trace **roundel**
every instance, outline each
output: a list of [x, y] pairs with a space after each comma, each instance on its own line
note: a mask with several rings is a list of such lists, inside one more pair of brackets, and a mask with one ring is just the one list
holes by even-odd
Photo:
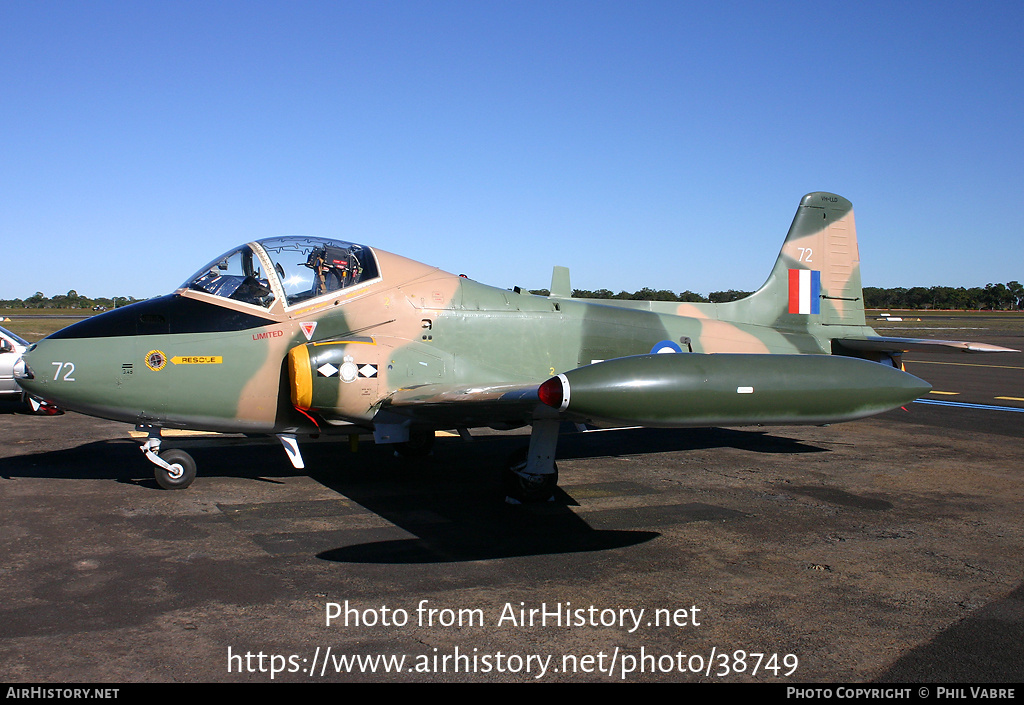
[[663, 340], [654, 345], [651, 350], [651, 354], [670, 353], [681, 353], [682, 351], [681, 347], [676, 343], [670, 340]]

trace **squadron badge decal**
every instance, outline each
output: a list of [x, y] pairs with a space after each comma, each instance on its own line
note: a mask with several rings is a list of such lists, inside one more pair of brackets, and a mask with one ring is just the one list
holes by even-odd
[[146, 354], [145, 362], [148, 368], [153, 371], [159, 371], [163, 369], [167, 362], [167, 357], [161, 350], [152, 350]]

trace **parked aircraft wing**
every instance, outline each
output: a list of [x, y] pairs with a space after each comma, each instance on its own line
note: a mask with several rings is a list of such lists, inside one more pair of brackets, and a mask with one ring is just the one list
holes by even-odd
[[987, 352], [1020, 352], [1019, 350], [978, 342], [873, 336], [862, 338], [848, 338], [834, 340], [845, 347], [853, 350], [879, 352], [948, 352], [980, 353]]

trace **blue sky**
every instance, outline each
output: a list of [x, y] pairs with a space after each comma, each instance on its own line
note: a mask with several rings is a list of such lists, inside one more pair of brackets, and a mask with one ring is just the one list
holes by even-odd
[[865, 286], [974, 285], [1024, 279], [1021, 214], [1024, 209], [1024, 2], [970, 2], [483, 2], [16, 2], [1, 0], [0, 16], [0, 299], [76, 291], [91, 296], [150, 296], [171, 291], [204, 263], [241, 242], [285, 234], [327, 235], [390, 250], [497, 286], [547, 287], [552, 264], [570, 266], [575, 288], [695, 290], [753, 289], [764, 282], [802, 194], [820, 189], [839, 193], [855, 203]]

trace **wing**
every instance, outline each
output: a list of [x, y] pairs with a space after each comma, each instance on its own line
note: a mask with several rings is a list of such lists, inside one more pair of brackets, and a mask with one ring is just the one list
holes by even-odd
[[931, 387], [925, 382], [887, 365], [839, 355], [681, 354], [654, 354], [615, 358], [565, 372], [543, 382], [472, 387], [432, 384], [397, 390], [381, 407], [374, 424], [400, 425], [405, 422], [443, 427], [524, 426], [540, 418], [560, 418], [586, 423], [672, 427], [762, 424], [820, 424], [851, 420], [895, 408], [925, 394]]
[[468, 386], [431, 384], [399, 389], [384, 402], [379, 414], [396, 415], [438, 427], [519, 426], [531, 423], [537, 414], [538, 407], [544, 408], [538, 397], [539, 382], [534, 383]]

